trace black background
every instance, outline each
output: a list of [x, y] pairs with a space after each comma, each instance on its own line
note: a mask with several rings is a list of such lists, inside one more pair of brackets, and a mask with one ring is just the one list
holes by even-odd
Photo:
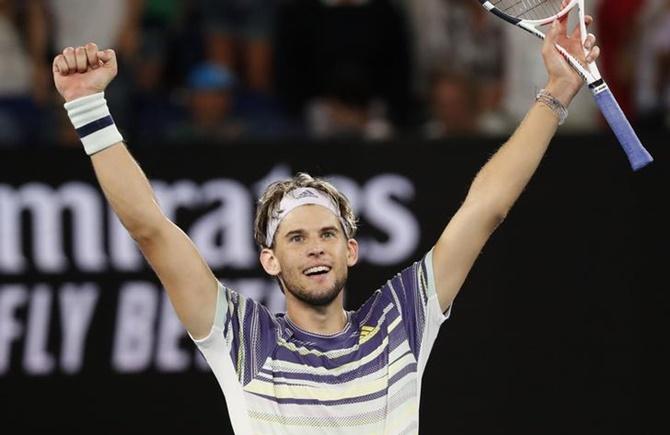
[[[421, 434], [667, 434], [666, 361], [669, 301], [666, 282], [668, 235], [668, 154], [665, 136], [642, 137], [657, 162], [635, 174], [611, 136], [557, 137], [528, 188], [483, 251], [457, 299], [452, 313], [436, 342], [422, 383]], [[99, 312], [115, 300], [114, 290], [126, 279], [156, 280], [148, 270], [139, 274], [84, 275], [75, 271], [57, 277], [34, 274], [0, 277], [0, 283], [23, 282], [95, 281], [101, 286], [103, 295], [95, 314], [103, 319], [89, 335], [84, 369], [75, 375], [28, 376], [20, 371], [20, 361], [14, 361], [8, 374], [0, 376], [0, 434], [45, 433], [150, 433], [231, 434], [223, 396], [212, 374], [194, 369], [186, 373], [164, 374], [153, 370], [126, 376], [111, 371], [106, 346], [94, 345], [111, 337], [111, 313]], [[397, 172], [414, 180], [417, 195], [410, 207], [421, 221], [421, 242], [415, 258], [429, 249], [464, 198], [473, 177], [502, 140], [471, 139], [424, 143], [360, 144], [352, 143], [252, 145], [240, 144], [223, 147], [138, 148], [132, 150], [150, 178], [166, 180], [232, 178], [250, 186], [281, 161], [294, 171], [307, 170], [315, 175], [342, 174], [360, 181], [381, 173]], [[14, 186], [35, 180], [57, 186], [69, 180], [94, 181], [90, 163], [81, 150], [0, 150], [0, 182]], [[406, 264], [378, 268], [364, 263], [351, 270], [347, 297], [349, 308], [354, 308]], [[215, 270], [222, 279], [239, 277], [235, 271]], [[361, 235], [370, 233], [362, 221]]]

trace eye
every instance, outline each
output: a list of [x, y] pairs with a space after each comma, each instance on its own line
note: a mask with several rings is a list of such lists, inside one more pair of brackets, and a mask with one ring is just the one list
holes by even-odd
[[328, 239], [333, 238], [337, 235], [336, 234], [335, 232], [331, 230], [332, 231], [325, 231], [322, 235], [323, 238]]
[[296, 235], [292, 235], [289, 239], [290, 242], [300, 242], [303, 240], [303, 236], [298, 234], [294, 234]]

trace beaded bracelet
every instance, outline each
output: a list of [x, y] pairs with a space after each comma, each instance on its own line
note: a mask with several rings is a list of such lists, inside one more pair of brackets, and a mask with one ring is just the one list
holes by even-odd
[[558, 124], [561, 125], [564, 123], [568, 115], [568, 111], [566, 107], [557, 99], [552, 95], [544, 89], [541, 89], [536, 96], [536, 101], [544, 104], [555, 113], [559, 120]]

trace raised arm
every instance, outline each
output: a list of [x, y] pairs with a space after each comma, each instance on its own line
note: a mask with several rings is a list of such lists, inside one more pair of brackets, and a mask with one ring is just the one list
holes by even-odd
[[[433, 255], [433, 265], [437, 292], [441, 308], [444, 312], [451, 304], [464, 282], [477, 257], [491, 234], [503, 220], [535, 172], [558, 126], [559, 118], [546, 104], [537, 102], [533, 106], [512, 136], [481, 169], [474, 180], [462, 205], [447, 225], [434, 248]], [[555, 48], [557, 42], [583, 61], [587, 60], [583, 53], [579, 29], [567, 35], [567, 17], [559, 22], [554, 23], [545, 40], [542, 53], [549, 77], [545, 90], [567, 107], [583, 84], [581, 78], [573, 71]], [[593, 35], [589, 35], [585, 44], [589, 63], [598, 57], [599, 51]], [[592, 21], [587, 16], [587, 25]]]
[[64, 97], [70, 116], [84, 140], [86, 150], [90, 155], [98, 181], [109, 203], [160, 279], [168, 294], [178, 316], [188, 331], [196, 338], [204, 337], [209, 331], [213, 321], [217, 290], [216, 278], [186, 234], [164, 216], [157, 202], [149, 182], [137, 163], [131, 156], [117, 131], [113, 125], [105, 127], [108, 112], [102, 93], [117, 73], [117, 64], [114, 50], [99, 51], [95, 44], [89, 43], [85, 47], [67, 48], [54, 59], [53, 68], [54, 82], [59, 93]]

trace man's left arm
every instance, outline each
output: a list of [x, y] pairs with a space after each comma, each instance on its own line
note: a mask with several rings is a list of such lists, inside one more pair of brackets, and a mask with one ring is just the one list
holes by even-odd
[[[442, 312], [446, 311], [459, 291], [488, 238], [503, 220], [537, 169], [558, 126], [558, 117], [546, 104], [536, 102], [511, 137], [478, 172], [463, 203], [444, 230], [433, 250], [433, 266], [436, 289]], [[582, 85], [582, 80], [571, 68], [555, 48], [555, 43], [559, 43], [579, 59], [593, 61], [598, 57], [599, 51], [593, 35], [589, 35], [585, 44], [588, 54], [584, 56], [578, 27], [568, 36], [567, 31], [567, 16], [559, 22], [554, 23], [546, 38], [542, 52], [549, 79], [546, 90], [567, 107]], [[587, 17], [587, 25], [592, 18]]]

